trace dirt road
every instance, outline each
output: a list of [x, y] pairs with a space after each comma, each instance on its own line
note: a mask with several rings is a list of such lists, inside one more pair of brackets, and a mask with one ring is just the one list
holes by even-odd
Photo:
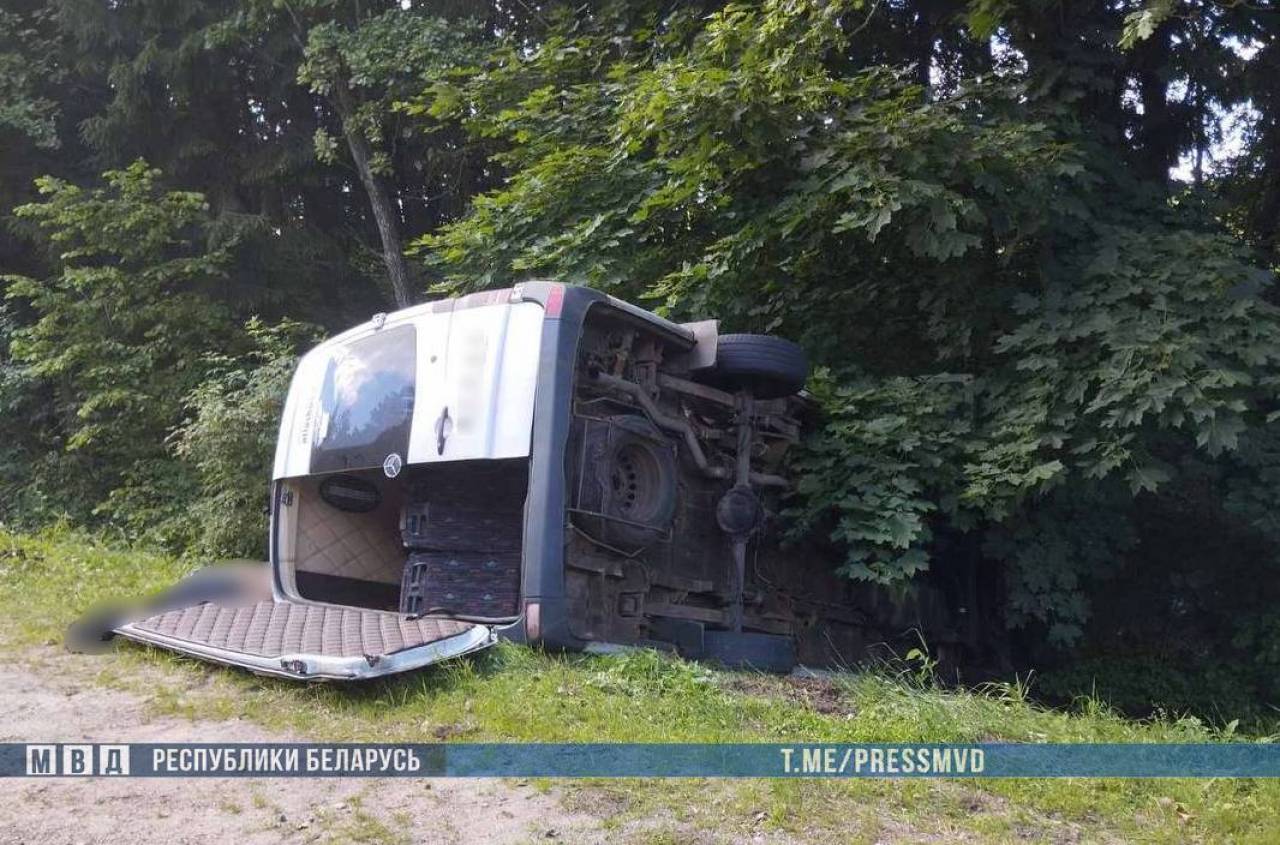
[[[602, 842], [610, 838], [600, 830], [600, 818], [566, 812], [554, 792], [541, 792], [530, 783], [496, 780], [386, 779], [61, 779], [0, 781], [0, 843], [186, 843], [439, 842], [443, 843]], [[98, 687], [83, 681], [95, 675], [94, 658], [70, 655], [50, 647], [23, 659], [0, 664], [0, 742], [75, 741], [163, 742], [168, 741], [300, 741], [306, 737], [272, 734], [245, 720], [193, 722], [169, 717], [151, 719], [143, 697]]]

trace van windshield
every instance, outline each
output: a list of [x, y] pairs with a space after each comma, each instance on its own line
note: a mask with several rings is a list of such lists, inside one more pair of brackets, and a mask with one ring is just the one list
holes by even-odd
[[394, 454], [398, 463], [407, 454], [415, 395], [416, 355], [416, 329], [410, 325], [401, 325], [334, 348], [326, 368], [319, 399], [319, 416], [312, 445], [311, 466], [313, 473], [382, 466]]

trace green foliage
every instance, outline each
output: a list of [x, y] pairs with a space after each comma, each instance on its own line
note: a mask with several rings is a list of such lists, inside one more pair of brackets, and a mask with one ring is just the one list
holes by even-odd
[[[139, 162], [122, 171], [108, 171], [102, 188], [84, 189], [51, 178], [40, 181], [46, 201], [18, 209], [19, 217], [36, 222], [57, 251], [60, 274], [50, 278], [9, 277], [8, 297], [24, 302], [40, 318], [7, 334], [10, 361], [0, 370], [0, 400], [28, 409], [42, 390], [52, 397], [58, 438], [51, 460], [31, 462], [35, 477], [6, 478], [6, 487], [16, 493], [5, 515], [20, 524], [33, 524], [71, 505], [77, 518], [99, 517], [127, 537], [204, 556], [263, 556], [265, 499], [279, 415], [300, 342], [314, 338], [317, 330], [288, 320], [271, 327], [254, 318], [242, 330], [216, 295], [237, 244], [210, 241], [211, 219], [203, 195], [162, 190], [158, 171]], [[5, 468], [31, 457], [26, 453], [5, 458]]]
[[798, 541], [814, 530], [824, 530], [847, 554], [841, 571], [853, 578], [891, 583], [912, 575], [928, 566], [927, 545], [932, 538], [930, 517], [944, 507], [958, 523], [967, 519], [962, 505], [954, 496], [943, 502], [940, 497], [959, 483], [960, 465], [956, 460], [971, 433], [972, 386], [967, 379], [946, 376], [879, 380], [864, 378], [848, 384], [836, 385], [828, 371], [820, 371], [811, 382], [811, 390], [826, 412], [825, 423], [791, 465], [798, 476], [799, 505], [788, 513], [792, 536]]
[[2, 634], [7, 648], [14, 649], [62, 643], [66, 627], [90, 609], [106, 603], [132, 602], [168, 587], [191, 571], [188, 563], [174, 557], [142, 549], [104, 544], [99, 536], [60, 523], [47, 526], [37, 535], [17, 535], [7, 526], [0, 526], [0, 576], [7, 588], [0, 592], [0, 608], [9, 620]]
[[1271, 283], [1271, 274], [1248, 263], [1246, 254], [1224, 236], [1169, 226], [1120, 227], [1098, 226], [1091, 243], [1053, 268], [1045, 292], [1016, 299], [1014, 309], [1024, 320], [996, 343], [998, 353], [1016, 359], [1018, 371], [1035, 377], [1037, 396], [1044, 396], [1046, 416], [1059, 426], [1091, 434], [1071, 451], [1085, 477], [1100, 478], [1117, 469], [1125, 469], [1134, 492], [1155, 488], [1169, 472], [1138, 451], [1136, 433], [1148, 427], [1184, 431], [1212, 457], [1237, 446], [1239, 434], [1277, 408], [1276, 364], [1280, 362], [1280, 311], [1257, 295]]
[[1128, 494], [1116, 484], [1094, 485], [1077, 484], [1055, 490], [1026, 509], [1018, 518], [992, 527], [984, 535], [983, 552], [992, 559], [1006, 564], [1009, 579], [1005, 620], [1010, 629], [1036, 623], [1045, 627], [1049, 643], [1060, 645], [1078, 642], [1090, 615], [1089, 589], [1103, 588], [1138, 542], [1124, 508]]
[[56, 58], [57, 36], [51, 33], [50, 13], [38, 7], [27, 15], [6, 9], [0, 11], [0, 128], [14, 131], [39, 147], [54, 149], [60, 144], [56, 125], [60, 105], [47, 95], [49, 87], [65, 79], [66, 70], [59, 66]]
[[686, 50], [668, 51], [670, 38], [642, 31], [617, 44], [609, 21], [579, 22], [552, 37], [533, 56], [500, 53], [492, 66], [460, 86], [438, 82], [425, 99], [434, 114], [462, 113], [477, 134], [503, 137], [510, 146], [497, 159], [513, 171], [504, 189], [478, 198], [468, 219], [420, 242], [450, 274], [450, 289], [466, 290], [544, 273], [569, 278], [632, 297], [657, 301], [678, 314], [716, 314], [727, 320], [771, 327], [806, 325], [808, 316], [844, 308], [848, 274], [895, 276], [885, 266], [888, 255], [925, 267], [975, 250], [994, 221], [1006, 238], [1019, 236], [1010, 221], [1034, 229], [1041, 212], [1029, 196], [1001, 189], [1000, 177], [1021, 174], [1028, 188], [1047, 193], [1055, 177], [1076, 169], [1066, 150], [1033, 123], [1003, 119], [997, 104], [990, 119], [971, 119], [981, 87], [920, 109], [921, 90], [907, 76], [883, 67], [837, 75], [825, 65], [826, 56], [846, 46], [838, 20], [849, 4], [774, 3], [755, 8], [735, 5], [714, 16]]
[[[361, 21], [359, 27], [347, 28], [335, 20], [327, 20], [310, 28], [305, 56], [298, 73], [299, 81], [315, 92], [327, 96], [340, 84], [368, 90], [383, 99], [379, 118], [385, 118], [397, 89], [410, 93], [417, 92], [404, 86], [423, 83], [467, 60], [470, 52], [463, 49], [466, 37], [474, 33], [474, 24], [427, 16], [403, 9], [394, 9]], [[374, 133], [369, 140], [379, 140]]]
[[1178, 13], [1178, 3], [1174, 0], [1148, 0], [1141, 7], [1126, 14], [1123, 31], [1118, 43], [1123, 49], [1130, 49], [1139, 43], [1151, 38], [1162, 23]]
[[1261, 696], [1256, 697], [1270, 702], [1280, 698], [1280, 612], [1267, 609], [1260, 612], [1245, 615], [1235, 623], [1231, 645], [1244, 656], [1243, 664], [1253, 669], [1253, 682], [1261, 687]]
[[56, 446], [41, 434], [48, 423], [46, 402], [28, 368], [12, 359], [10, 348], [14, 333], [21, 328], [8, 302], [0, 305], [0, 504], [0, 519], [29, 528], [51, 515], [70, 510], [85, 510], [72, 505], [72, 489], [59, 487], [56, 471], [59, 461], [50, 454]]
[[[309, 28], [303, 60], [298, 69], [298, 81], [316, 94], [335, 100], [346, 131], [356, 132], [375, 149], [370, 161], [374, 172], [380, 176], [394, 176], [390, 150], [397, 139], [387, 136], [396, 132], [396, 103], [416, 92], [421, 85], [467, 61], [467, 39], [474, 34], [475, 26], [468, 21], [453, 21], [404, 9], [393, 9], [360, 21], [357, 26], [348, 26], [337, 20], [324, 20]], [[336, 160], [337, 141], [322, 128], [314, 135], [317, 159], [331, 163]]]
[[600, 664], [601, 669], [585, 677], [585, 686], [609, 695], [619, 695], [631, 698], [661, 697], [684, 698], [691, 700], [718, 693], [713, 672], [697, 664], [674, 660], [654, 650], [638, 650], [618, 655]]
[[316, 340], [316, 328], [288, 321], [271, 327], [254, 318], [245, 327], [253, 345], [244, 355], [211, 354], [206, 360], [210, 370], [208, 377], [187, 396], [188, 419], [174, 432], [172, 440], [177, 457], [195, 469], [201, 487], [183, 520], [193, 528], [193, 551], [203, 556], [265, 559], [266, 550], [268, 498], [271, 458], [275, 447], [279, 420], [300, 347]]
[[105, 187], [86, 189], [49, 177], [39, 181], [44, 201], [19, 208], [16, 215], [39, 226], [56, 252], [57, 273], [44, 279], [9, 276], [7, 298], [21, 302], [38, 316], [33, 322], [12, 332], [9, 347], [11, 375], [47, 390], [57, 431], [58, 452], [77, 458], [78, 478], [62, 479], [81, 501], [95, 505], [108, 518], [148, 510], [141, 519], [115, 519], [123, 528], [135, 530], [161, 512], [185, 507], [172, 481], [182, 473], [169, 465], [164, 442], [170, 428], [182, 417], [182, 398], [200, 383], [207, 368], [204, 358], [210, 348], [232, 348], [236, 336], [225, 308], [209, 298], [229, 258], [231, 244], [208, 245], [202, 238], [209, 211], [202, 195], [160, 188], [159, 172], [138, 161], [124, 170], [106, 172]]
[[1195, 714], [1217, 724], [1227, 724], [1236, 719], [1248, 723], [1270, 715], [1260, 710], [1258, 692], [1247, 668], [1216, 663], [1197, 665], [1176, 665], [1159, 656], [1124, 655], [1082, 658], [1063, 668], [1044, 673], [1038, 679], [1037, 692], [1047, 700], [1060, 704], [1085, 696], [1099, 697], [1120, 713], [1144, 718], [1156, 715], [1178, 716]]

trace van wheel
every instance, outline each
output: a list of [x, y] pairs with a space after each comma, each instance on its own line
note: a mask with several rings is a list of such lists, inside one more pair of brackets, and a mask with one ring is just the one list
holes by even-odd
[[803, 388], [808, 376], [809, 369], [807, 355], [799, 345], [789, 340], [769, 335], [745, 334], [728, 334], [717, 337], [716, 360], [714, 366], [701, 377], [704, 381], [731, 390], [745, 390], [762, 399], [773, 399], [795, 394]]
[[592, 514], [575, 514], [578, 526], [603, 542], [629, 551], [647, 546], [664, 536], [674, 517], [677, 503], [676, 465], [673, 450], [664, 435], [644, 418], [636, 415], [618, 415], [600, 423], [589, 425], [584, 436], [581, 507], [604, 515], [604, 519]]

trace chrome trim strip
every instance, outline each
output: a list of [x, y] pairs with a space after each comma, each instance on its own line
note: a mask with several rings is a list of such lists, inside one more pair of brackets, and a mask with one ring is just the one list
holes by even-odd
[[445, 639], [381, 656], [372, 664], [364, 656], [350, 657], [310, 654], [293, 654], [271, 657], [244, 653], [168, 636], [137, 628], [132, 622], [115, 629], [116, 633], [133, 641], [156, 646], [222, 664], [244, 668], [259, 674], [298, 680], [363, 680], [416, 669], [485, 648], [495, 643], [497, 638], [488, 626], [475, 625], [467, 631]]

